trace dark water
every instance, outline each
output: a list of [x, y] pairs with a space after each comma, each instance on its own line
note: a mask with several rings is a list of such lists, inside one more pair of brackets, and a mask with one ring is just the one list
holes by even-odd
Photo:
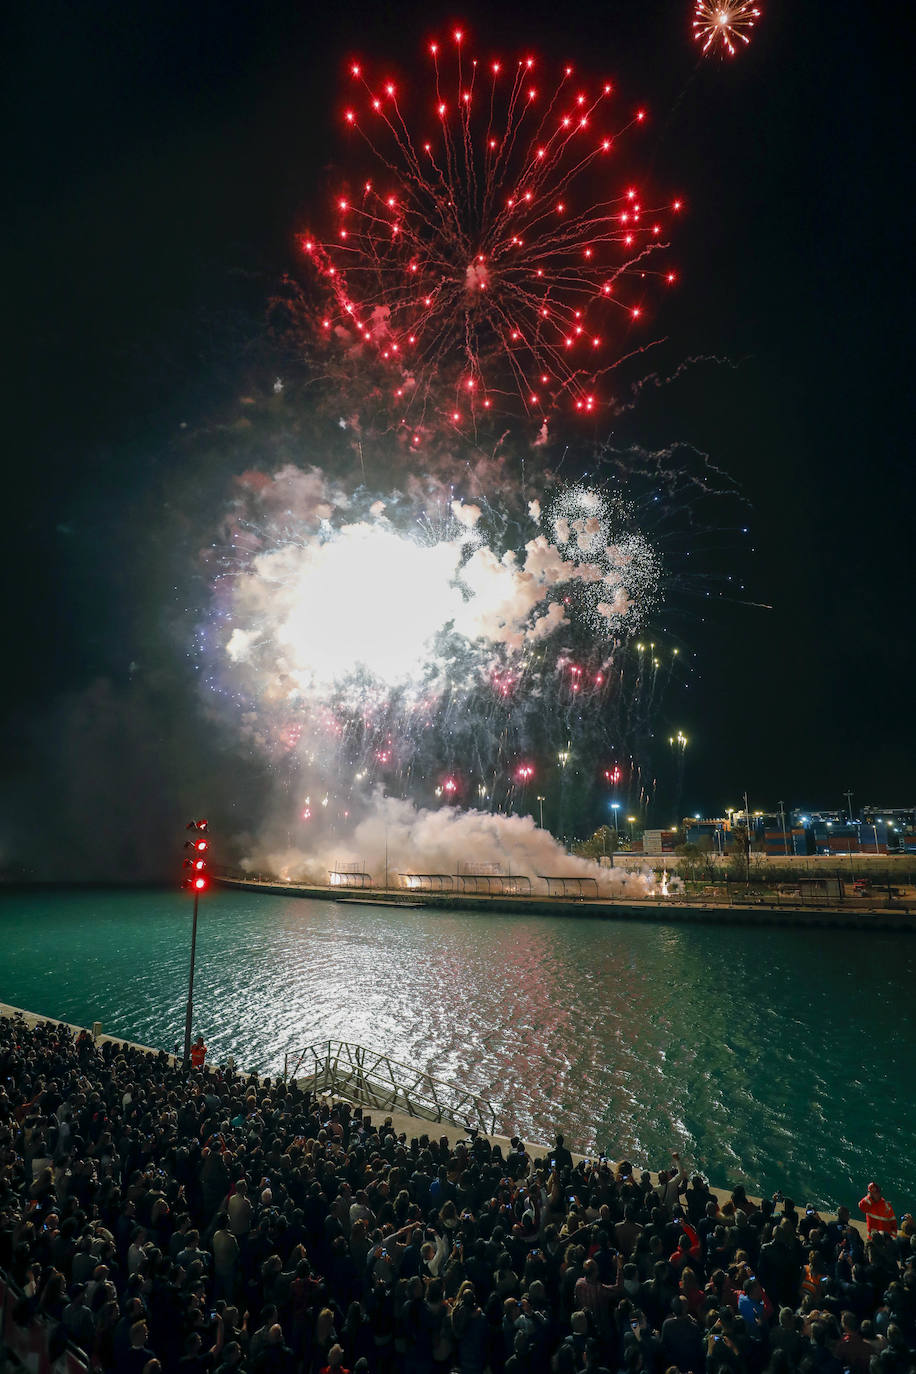
[[[916, 938], [907, 935], [797, 931], [391, 910], [218, 890], [201, 903], [194, 1019], [217, 1059], [231, 1053], [241, 1067], [275, 1072], [289, 1053], [326, 1037], [353, 1040], [483, 1093], [496, 1104], [501, 1130], [543, 1142], [560, 1125], [573, 1145], [661, 1168], [673, 1147], [720, 1186], [744, 1180], [752, 1193], [788, 1189], [798, 1201], [855, 1202], [875, 1177], [900, 1212], [916, 1202], [897, 1190], [916, 1178], [913, 1109], [916, 1080], [916, 1019], [913, 1014]], [[183, 1035], [190, 937], [190, 899], [175, 893], [80, 892], [0, 896], [0, 1000], [82, 1025], [101, 1020], [106, 1031], [168, 1049]]]

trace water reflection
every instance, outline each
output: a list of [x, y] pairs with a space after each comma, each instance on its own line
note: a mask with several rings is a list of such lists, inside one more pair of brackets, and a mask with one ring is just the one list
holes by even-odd
[[[544, 1141], [559, 1122], [577, 1145], [660, 1165], [674, 1146], [721, 1184], [744, 1180], [757, 1192], [785, 1185], [824, 1204], [857, 1198], [872, 1175], [889, 1181], [913, 1176], [914, 1152], [905, 1084], [912, 1081], [916, 1034], [902, 991], [914, 974], [914, 941], [906, 936], [781, 931], [393, 910], [220, 891], [201, 910], [194, 1020], [218, 1056], [232, 1054], [241, 1066], [274, 1072], [311, 1042], [332, 1037], [359, 1041], [439, 1076], [473, 1086], [497, 1104], [501, 1129]], [[99, 1019], [112, 1032], [169, 1049], [182, 1033], [187, 981], [189, 904], [176, 894], [79, 894], [2, 898], [0, 909], [5, 956], [0, 981], [2, 999], [84, 1024]]]

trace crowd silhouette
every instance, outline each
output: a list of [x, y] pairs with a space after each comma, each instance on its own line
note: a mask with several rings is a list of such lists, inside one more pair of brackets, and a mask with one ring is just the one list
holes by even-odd
[[916, 1233], [909, 1215], [898, 1221], [875, 1184], [862, 1199], [866, 1235], [843, 1208], [832, 1218], [781, 1195], [754, 1203], [740, 1187], [726, 1196], [683, 1167], [677, 1155], [655, 1177], [622, 1161], [574, 1159], [560, 1134], [551, 1148], [531, 1150], [517, 1137], [503, 1147], [474, 1133], [455, 1145], [431, 1128], [412, 1137], [342, 1101], [316, 1099], [295, 1085], [216, 1069], [188, 1071], [167, 1056], [16, 1016], [0, 1018], [0, 1263], [17, 1295], [11, 1319], [21, 1325], [43, 1318], [58, 1349], [69, 1341], [103, 1374], [317, 1374], [361, 1370], [386, 1374], [756, 1374], [916, 1374]]

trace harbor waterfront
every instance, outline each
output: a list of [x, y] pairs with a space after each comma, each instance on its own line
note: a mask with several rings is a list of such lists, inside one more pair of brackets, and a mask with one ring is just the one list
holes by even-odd
[[[916, 947], [906, 934], [721, 927], [441, 910], [411, 910], [266, 896], [220, 888], [201, 902], [194, 1022], [218, 1060], [231, 1054], [241, 1068], [277, 1073], [289, 1055], [329, 1037], [357, 1041], [491, 1098], [501, 1132], [545, 1141], [561, 1125], [575, 1149], [607, 1152], [658, 1168], [673, 1147], [721, 1188], [740, 1181], [759, 1195], [783, 1188], [826, 1207], [856, 1201], [869, 1179], [877, 1177], [900, 1211], [912, 1210], [914, 1198], [894, 1193], [916, 1174], [911, 1111], [916, 1030], [908, 1005], [916, 964]], [[171, 1050], [182, 1034], [190, 939], [190, 899], [167, 891], [9, 891], [0, 896], [0, 999], [42, 1014]]]
[[223, 886], [262, 894], [407, 909], [430, 908], [490, 914], [494, 912], [529, 915], [607, 917], [617, 920], [658, 920], [666, 923], [700, 921], [718, 924], [748, 924], [847, 930], [885, 930], [916, 933], [916, 914], [911, 901], [878, 901], [873, 897], [844, 899], [765, 896], [739, 891], [726, 901], [719, 897], [698, 898], [678, 891], [637, 899], [625, 896], [591, 897], [580, 879], [541, 879], [541, 886], [554, 888], [536, 896], [529, 891], [473, 893], [435, 890], [418, 886], [352, 888], [310, 885], [270, 878], [218, 876], [215, 881]]

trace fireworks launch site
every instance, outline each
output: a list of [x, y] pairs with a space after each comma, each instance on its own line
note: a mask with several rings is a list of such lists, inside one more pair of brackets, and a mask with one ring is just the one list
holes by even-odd
[[865, 10], [717, 0], [470, 6], [456, 14], [412, 3], [50, 6], [16, 8], [8, 29], [10, 383], [0, 845], [0, 1365], [48, 1374], [916, 1374], [914, 1107], [916, 940], [912, 579], [911, 324], [901, 297], [913, 250], [894, 192], [912, 161], [909, 50]]

